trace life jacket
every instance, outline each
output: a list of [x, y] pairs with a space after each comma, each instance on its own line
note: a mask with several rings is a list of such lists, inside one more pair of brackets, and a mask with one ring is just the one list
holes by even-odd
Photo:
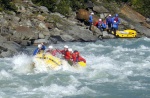
[[107, 23], [112, 23], [112, 18], [110, 17], [109, 16], [106, 20]]
[[106, 28], [106, 24], [104, 23], [102, 23], [102, 27], [105, 28]]
[[76, 53], [72, 53], [72, 58], [73, 62], [76, 62]]
[[99, 21], [98, 24], [98, 28], [101, 28], [102, 24], [102, 21]]
[[118, 22], [119, 18], [118, 20], [118, 17], [115, 17], [114, 21]]
[[64, 56], [68, 50], [62, 50], [60, 51]]
[[92, 23], [93, 21], [93, 16], [91, 14], [89, 17], [89, 22]]
[[116, 22], [117, 23], [114, 22], [112, 26], [113, 28], [118, 29], [118, 23]]
[[48, 52], [54, 56], [56, 56], [57, 50], [49, 50], [46, 52]]
[[86, 61], [83, 57], [79, 56], [78, 58], [78, 62], [83, 61], [85, 64], [86, 62]]
[[98, 21], [94, 23], [94, 26], [98, 27]]
[[66, 60], [70, 60], [71, 58], [71, 53], [68, 51], [66, 51], [64, 55], [64, 57]]
[[33, 55], [40, 54], [38, 53], [43, 53], [44, 51], [38, 48], [36, 48], [33, 53]]

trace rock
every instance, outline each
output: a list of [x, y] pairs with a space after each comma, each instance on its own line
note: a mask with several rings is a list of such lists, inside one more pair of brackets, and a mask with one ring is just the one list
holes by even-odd
[[121, 9], [121, 13], [126, 16], [130, 19], [135, 22], [145, 22], [145, 17], [132, 9], [132, 8], [127, 5], [124, 5]]
[[150, 18], [146, 18], [146, 22], [150, 23]]
[[11, 41], [8, 41], [3, 43], [0, 45], [6, 48], [9, 50], [13, 51], [14, 52], [18, 52], [20, 50], [21, 46], [20, 45], [16, 43]]
[[94, 6], [93, 8], [93, 12], [94, 11], [98, 13], [109, 13], [109, 11], [103, 6]]
[[111, 34], [110, 33], [109, 35], [107, 31], [103, 31], [103, 38], [106, 39], [111, 39], [115, 38], [115, 36]]
[[13, 22], [18, 22], [22, 19], [19, 17], [15, 16], [11, 17], [13, 18]]
[[57, 39], [55, 38], [50, 37], [50, 41], [54, 44], [57, 44]]
[[75, 42], [76, 41], [86, 41], [84, 42], [91, 41], [96, 41], [97, 39], [98, 38], [94, 35], [93, 34], [90, 30], [82, 28], [78, 26], [72, 26], [71, 29], [67, 30], [66, 33], [68, 33], [68, 34], [73, 36]]
[[45, 26], [49, 29], [53, 29], [55, 27], [54, 24], [55, 23], [45, 23]]
[[65, 34], [61, 36], [62, 40], [66, 42], [73, 41], [75, 40], [72, 36]]
[[49, 32], [51, 32], [51, 36], [59, 36], [61, 33], [62, 32], [64, 31], [57, 29], [59, 28], [55, 28], [51, 31]]
[[121, 24], [128, 25], [130, 24], [125, 20], [123, 18], [119, 18], [121, 22]]
[[46, 37], [41, 33], [39, 33], [39, 37], [40, 39], [44, 39]]
[[40, 23], [39, 26], [40, 29], [48, 29], [44, 23]]
[[32, 23], [31, 20], [25, 20], [27, 21], [23, 23], [26, 23], [27, 28], [28, 27], [32, 27]]
[[39, 6], [40, 10], [44, 12], [44, 13], [48, 13], [49, 12], [48, 8], [44, 6], [40, 6], [40, 8]]
[[6, 38], [0, 35], [0, 40], [1, 44], [2, 42], [6, 42], [8, 40]]
[[16, 29], [16, 30], [13, 34], [14, 37], [19, 38], [23, 40], [37, 39], [36, 36], [36, 35], [32, 30], [32, 29], [25, 26], [18, 26]]
[[150, 29], [146, 28], [148, 27], [142, 26], [143, 25], [136, 23], [138, 24], [134, 24], [135, 29], [142, 34], [143, 34], [148, 37], [150, 38]]
[[9, 50], [8, 51], [4, 51], [0, 54], [2, 58], [3, 57], [9, 57], [13, 55], [14, 53]]
[[97, 36], [102, 36], [103, 34], [96, 26], [92, 26], [91, 31], [92, 29], [93, 34]]
[[17, 12], [24, 13], [26, 12], [26, 10], [24, 6], [18, 6], [18, 8]]
[[30, 46], [31, 45], [31, 41], [26, 40], [22, 40], [20, 44], [20, 45], [25, 46]]
[[43, 31], [42, 35], [43, 34], [45, 36], [50, 36], [50, 32], [48, 31]]
[[90, 1], [89, 1], [85, 4], [87, 8], [93, 8], [94, 6], [94, 4]]
[[100, 14], [100, 18], [102, 19], [105, 18], [104, 14], [102, 14], [104, 13]]
[[21, 46], [20, 45], [16, 43], [11, 41], [7, 41], [7, 42], [0, 43], [0, 53], [1, 57], [7, 57], [11, 56], [16, 53], [17, 53], [21, 50]]
[[[83, 21], [88, 22], [90, 13], [86, 10], [84, 9], [79, 9], [77, 12], [77, 17], [76, 15], [77, 19], [81, 20], [85, 20]], [[93, 24], [95, 24], [99, 19], [99, 17], [95, 15], [93, 17]]]
[[37, 39], [39, 40], [35, 40], [34, 43], [36, 45], [42, 43], [49, 44], [51, 42], [49, 40], [43, 39]]
[[43, 21], [47, 18], [41, 15], [38, 15], [37, 18], [38, 20]]

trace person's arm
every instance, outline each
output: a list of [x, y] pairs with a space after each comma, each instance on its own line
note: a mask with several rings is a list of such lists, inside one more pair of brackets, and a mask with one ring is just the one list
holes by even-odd
[[44, 46], [43, 44], [41, 50], [45, 50], [46, 48], [45, 44]]
[[36, 48], [33, 53], [33, 55], [35, 55], [40, 51], [38, 50], [40, 49]]
[[86, 63], [86, 60], [82, 57], [80, 55], [79, 60], [80, 61], [84, 61], [82, 62]]

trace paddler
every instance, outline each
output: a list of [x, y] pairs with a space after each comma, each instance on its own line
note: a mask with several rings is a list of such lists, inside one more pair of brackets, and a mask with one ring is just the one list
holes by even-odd
[[63, 50], [60, 50], [60, 54], [61, 53], [64, 58], [65, 56], [65, 55], [68, 50], [68, 47], [69, 46], [65, 45]]
[[42, 50], [42, 45], [40, 43], [37, 48], [34, 50], [33, 55], [35, 55], [41, 52]]
[[86, 63], [86, 60], [81, 56], [79, 52], [75, 50], [72, 54], [72, 58], [74, 63], [84, 61], [82, 62]]
[[70, 48], [69, 48], [64, 57], [65, 59], [65, 61], [66, 59], [71, 66], [73, 64], [72, 60], [72, 56], [73, 50]]
[[49, 49], [45, 52], [48, 53], [49, 53], [53, 55], [54, 56], [56, 56], [57, 52], [58, 53], [57, 49], [54, 49], [54, 47], [50, 45], [48, 48]]

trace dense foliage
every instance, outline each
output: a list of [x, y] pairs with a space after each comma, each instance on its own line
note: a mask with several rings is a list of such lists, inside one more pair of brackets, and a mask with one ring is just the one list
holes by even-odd
[[[38, 5], [42, 5], [47, 7], [51, 12], [58, 12], [62, 14], [67, 16], [68, 15], [69, 15], [72, 10], [74, 11], [81, 8], [85, 8], [85, 3], [87, 3], [89, 1], [95, 2], [98, 0], [32, 0], [32, 2]], [[150, 0], [100, 0], [98, 1], [105, 2], [117, 2], [119, 4], [124, 3], [122, 2], [129, 4], [133, 8], [145, 16], [150, 17]], [[5, 10], [15, 10], [15, 7], [13, 1], [16, 1], [14, 0], [0, 0], [0, 11]]]
[[84, 8], [84, 5], [83, 4], [88, 0], [32, 0], [33, 2], [39, 5], [41, 5], [45, 6], [52, 12], [58, 12], [64, 15], [69, 15], [71, 10], [76, 10], [80, 8]]
[[11, 1], [13, 0], [0, 0], [0, 11], [7, 10], [14, 10], [14, 12], [16, 8], [13, 2]]
[[123, 3], [123, 2], [128, 4], [137, 11], [143, 15], [147, 17], [150, 17], [150, 0], [104, 0], [102, 1], [112, 2]]
[[[69, 14], [70, 10], [75, 10], [80, 8], [84, 8], [85, 7], [84, 4], [90, 0], [31, 0], [35, 3], [41, 5], [43, 5], [49, 8], [52, 12], [56, 11], [62, 14], [67, 15]], [[128, 4], [130, 5], [136, 10], [145, 16], [150, 17], [149, 14], [150, 16], [150, 0], [100, 0], [98, 1], [112, 2], [123, 3], [123, 2]], [[92, 0], [90, 1], [94, 2], [97, 0]]]

